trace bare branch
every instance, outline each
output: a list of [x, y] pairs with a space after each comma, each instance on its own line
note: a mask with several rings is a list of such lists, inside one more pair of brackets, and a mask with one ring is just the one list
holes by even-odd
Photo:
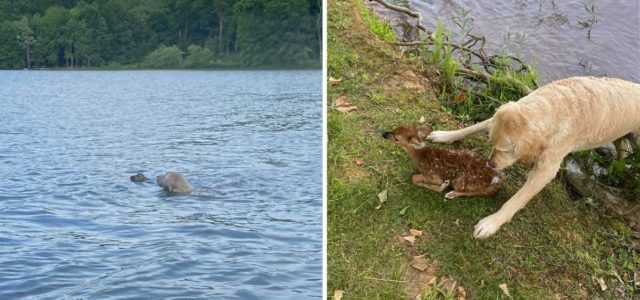
[[428, 34], [429, 38], [432, 38], [433, 33], [424, 26], [422, 24], [422, 16], [419, 12], [410, 10], [407, 8], [395, 5], [383, 0], [371, 0], [369, 1], [374, 1], [379, 3], [389, 9], [406, 14], [412, 17], [417, 18], [416, 23], [416, 27], [421, 30]]

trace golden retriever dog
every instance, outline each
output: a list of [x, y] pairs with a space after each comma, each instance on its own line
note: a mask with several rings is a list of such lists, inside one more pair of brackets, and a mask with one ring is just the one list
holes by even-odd
[[186, 194], [192, 192], [192, 187], [188, 181], [180, 174], [176, 172], [167, 172], [167, 173], [157, 176], [157, 184], [162, 187], [168, 192], [174, 194]]
[[574, 77], [556, 81], [541, 87], [518, 101], [504, 104], [496, 112], [493, 117], [475, 125], [455, 131], [434, 131], [426, 138], [435, 142], [450, 143], [471, 134], [487, 130], [493, 144], [493, 150], [489, 160], [491, 167], [500, 170], [510, 166], [519, 160], [533, 165], [525, 184], [496, 212], [484, 218], [475, 225], [474, 234], [475, 238], [483, 238], [493, 235], [521, 209], [555, 177], [565, 156], [572, 152], [596, 148], [620, 138], [629, 133], [640, 129], [640, 84], [612, 78]]
[[420, 126], [401, 126], [390, 132], [383, 133], [383, 137], [404, 149], [418, 168], [419, 174], [412, 175], [412, 184], [438, 192], [444, 191], [449, 185], [454, 189], [445, 195], [446, 200], [462, 196], [490, 196], [495, 194], [499, 189], [497, 185], [500, 181], [500, 174], [495, 170], [487, 166], [487, 160], [468, 151], [438, 148], [425, 146], [423, 140], [433, 130], [427, 125]]

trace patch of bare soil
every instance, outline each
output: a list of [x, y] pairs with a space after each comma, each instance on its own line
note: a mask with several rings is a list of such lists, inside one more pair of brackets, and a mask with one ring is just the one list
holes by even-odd
[[385, 82], [384, 87], [387, 92], [392, 91], [396, 91], [402, 89], [406, 89], [423, 93], [427, 91], [426, 86], [430, 85], [429, 81], [425, 78], [418, 75], [412, 70], [406, 70], [398, 74], [392, 76]]
[[417, 263], [415, 258], [410, 264], [407, 264], [403, 280], [405, 283], [405, 292], [407, 293], [408, 299], [415, 299], [421, 295], [432, 286], [436, 283], [437, 278], [436, 271], [438, 267], [438, 261], [424, 258], [424, 254], [420, 260]]
[[420, 254], [415, 245], [417, 240], [423, 238], [430, 239], [430, 237], [424, 235], [422, 231], [410, 229], [408, 236], [396, 236], [396, 240], [406, 249], [407, 257], [407, 262], [405, 265], [405, 271], [403, 279], [404, 285], [404, 289], [408, 299], [415, 300], [420, 300], [424, 292], [437, 290], [438, 293], [445, 295], [456, 295], [456, 299], [463, 300], [466, 298], [466, 291], [453, 278], [446, 276], [438, 278], [437, 273], [440, 263], [435, 259], [431, 258], [426, 254]]

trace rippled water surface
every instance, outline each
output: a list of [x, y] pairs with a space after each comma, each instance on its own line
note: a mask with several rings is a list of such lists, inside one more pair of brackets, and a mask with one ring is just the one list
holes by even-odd
[[[425, 25], [435, 29], [438, 19], [454, 33], [467, 32], [454, 23], [454, 19], [460, 24], [464, 23], [464, 19], [474, 19], [464, 28], [471, 28], [471, 34], [488, 38], [486, 48], [499, 52], [504, 44], [504, 39], [509, 33], [510, 37], [506, 44], [512, 53], [521, 54], [528, 61], [534, 63], [540, 75], [540, 81], [543, 83], [566, 77], [581, 75], [605, 75], [640, 82], [640, 1], [636, 0], [615, 1], [611, 0], [509, 0], [487, 1], [457, 0], [448, 1], [426, 0], [410, 0], [410, 8], [422, 13]], [[376, 9], [395, 23], [406, 18], [376, 4]], [[595, 6], [595, 17], [598, 21], [592, 25], [590, 39], [588, 23], [594, 17], [585, 7], [590, 8], [593, 2]], [[415, 25], [415, 18], [409, 18], [410, 23]]]
[[[32, 298], [137, 299], [295, 299], [320, 298], [322, 289], [322, 214], [321, 71], [90, 71], [84, 72], [0, 71], [0, 246], [0, 299]], [[140, 171], [152, 178], [166, 171], [180, 171], [196, 189], [190, 196], [169, 196], [153, 182], [131, 183], [128, 177]]]

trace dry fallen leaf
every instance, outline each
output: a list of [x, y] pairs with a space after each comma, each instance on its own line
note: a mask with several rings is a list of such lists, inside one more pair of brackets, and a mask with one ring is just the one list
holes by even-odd
[[415, 242], [415, 236], [404, 236], [403, 239], [407, 241], [411, 244], [413, 245]]
[[503, 292], [506, 296], [511, 297], [506, 283], [502, 283], [504, 284], [500, 284], [499, 287]]
[[356, 165], [360, 166], [363, 165], [365, 161], [363, 160], [365, 159], [360, 158], [356, 158], [354, 161]]
[[410, 265], [410, 266], [420, 271], [424, 271], [429, 268], [429, 265], [425, 258], [425, 255], [421, 255], [419, 256], [415, 256], [414, 255], [413, 260]]
[[464, 102], [466, 100], [467, 96], [468, 95], [464, 92], [462, 92], [457, 95], [456, 94], [455, 100], [458, 102]]
[[410, 229], [410, 235], [415, 237], [416, 236], [422, 236], [422, 231], [413, 229]]
[[352, 106], [352, 105], [349, 101], [348, 103], [347, 97], [343, 95], [344, 96], [340, 96], [335, 100], [334, 105], [336, 107], [341, 107]]
[[334, 293], [333, 299], [336, 300], [341, 300], [343, 296], [344, 292], [345, 291], [339, 290], [335, 290]]
[[333, 85], [337, 84], [341, 82], [341, 78], [336, 78], [338, 79], [331, 77], [329, 77], [328, 82], [331, 84], [335, 84]]
[[466, 292], [464, 288], [460, 286], [458, 288], [458, 300], [465, 300], [466, 298]]
[[385, 190], [381, 192], [377, 195], [380, 203], [376, 208], [376, 209], [380, 209], [381, 208], [383, 203], [387, 201], [387, 191], [385, 188]]
[[334, 105], [337, 110], [343, 113], [347, 113], [357, 109], [357, 107], [353, 105], [349, 102], [348, 101], [346, 96], [340, 96], [335, 100]]
[[608, 289], [608, 288], [603, 278], [598, 278], [592, 277], [598, 284], [601, 290], [604, 291]]

